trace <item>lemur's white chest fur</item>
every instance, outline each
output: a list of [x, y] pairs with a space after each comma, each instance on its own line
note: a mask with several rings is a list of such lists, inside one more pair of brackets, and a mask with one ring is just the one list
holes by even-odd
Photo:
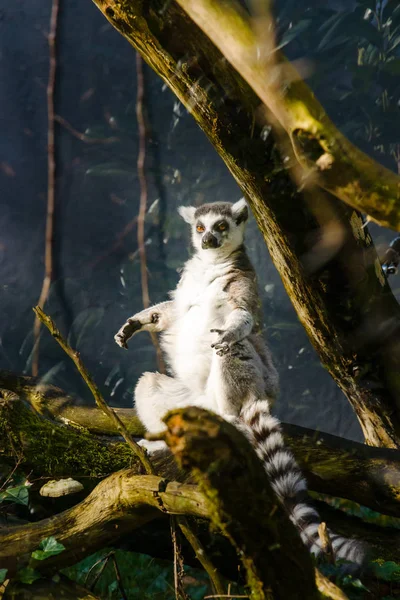
[[225, 290], [227, 274], [232, 266], [232, 262], [229, 258], [214, 265], [203, 261], [196, 256], [187, 262], [180, 282], [177, 289], [170, 295], [174, 302], [173, 310], [174, 316], [171, 327], [162, 334], [162, 346], [168, 357], [168, 361], [175, 376], [179, 377], [193, 391], [203, 392], [210, 372], [213, 351], [211, 347], [212, 342], [216, 340], [217, 335], [209, 330], [214, 329], [223, 329], [229, 314], [232, 310], [228, 303], [228, 295]]

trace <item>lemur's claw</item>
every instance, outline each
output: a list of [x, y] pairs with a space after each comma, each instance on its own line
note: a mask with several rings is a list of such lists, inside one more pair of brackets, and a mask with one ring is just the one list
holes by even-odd
[[125, 349], [128, 349], [127, 341], [131, 338], [133, 334], [141, 329], [142, 325], [139, 320], [135, 319], [128, 319], [127, 321], [117, 333], [114, 337], [115, 342], [121, 347]]
[[122, 348], [127, 349], [128, 349], [128, 345], [127, 345], [125, 337], [121, 334], [117, 333], [114, 337], [115, 342]]
[[217, 351], [217, 355], [219, 356], [223, 356], [223, 355], [228, 353], [230, 348], [228, 343], [227, 342], [224, 342], [220, 343], [216, 343], [212, 345]]

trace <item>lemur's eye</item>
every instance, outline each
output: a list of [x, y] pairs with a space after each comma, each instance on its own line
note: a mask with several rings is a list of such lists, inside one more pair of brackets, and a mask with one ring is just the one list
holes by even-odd
[[225, 231], [227, 228], [227, 224], [224, 222], [220, 222], [222, 223], [218, 224], [217, 229], [220, 231]]
[[203, 225], [199, 224], [196, 227], [197, 232], [201, 233], [205, 231], [205, 227]]

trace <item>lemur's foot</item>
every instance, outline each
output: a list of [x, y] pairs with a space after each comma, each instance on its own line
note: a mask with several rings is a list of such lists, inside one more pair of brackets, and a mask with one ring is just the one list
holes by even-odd
[[128, 347], [127, 342], [133, 335], [135, 333], [141, 329], [142, 325], [140, 321], [135, 319], [128, 319], [126, 322], [117, 333], [114, 337], [115, 342], [121, 347], [127, 349]]
[[141, 439], [138, 443], [141, 447], [146, 449], [149, 454], [152, 454], [158, 451], [162, 451], [167, 449], [168, 448], [167, 444], [163, 441], [162, 440], [158, 441], [150, 441], [145, 439]]
[[215, 349], [218, 356], [222, 356], [228, 353], [230, 350], [232, 342], [229, 338], [230, 338], [229, 332], [225, 332], [224, 330], [218, 329], [211, 329], [210, 332], [214, 332], [219, 334], [219, 339], [214, 343], [210, 346]]

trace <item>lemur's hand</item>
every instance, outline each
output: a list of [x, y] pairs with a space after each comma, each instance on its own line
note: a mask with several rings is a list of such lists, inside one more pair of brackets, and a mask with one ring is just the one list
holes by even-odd
[[222, 356], [229, 352], [232, 345], [236, 341], [234, 336], [231, 331], [226, 331], [219, 329], [211, 329], [210, 332], [218, 333], [219, 336], [217, 341], [210, 346], [216, 350], [217, 355]]
[[121, 347], [126, 349], [128, 348], [127, 341], [137, 332], [142, 328], [142, 323], [138, 320], [130, 317], [117, 333], [114, 337], [115, 342]]

